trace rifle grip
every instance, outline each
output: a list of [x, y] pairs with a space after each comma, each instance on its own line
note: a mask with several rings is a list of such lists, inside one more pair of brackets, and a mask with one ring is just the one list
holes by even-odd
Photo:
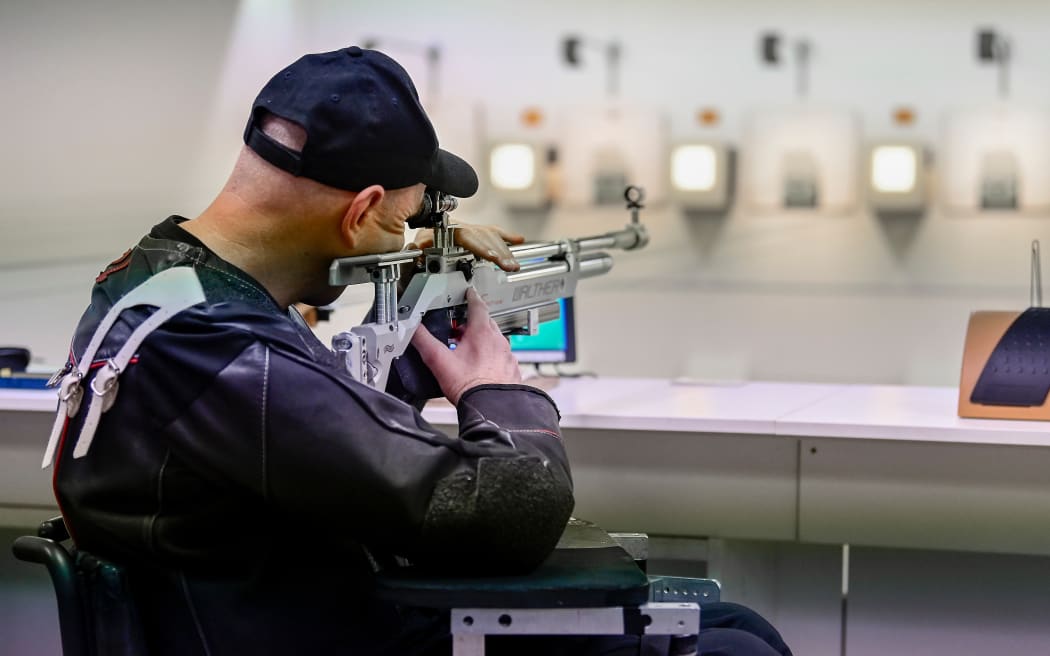
[[[414, 347], [410, 344], [403, 355], [394, 361], [387, 387], [387, 392], [410, 404], [444, 396], [439, 384]], [[421, 322], [441, 343], [448, 344], [452, 334], [452, 323], [449, 308], [426, 312]]]

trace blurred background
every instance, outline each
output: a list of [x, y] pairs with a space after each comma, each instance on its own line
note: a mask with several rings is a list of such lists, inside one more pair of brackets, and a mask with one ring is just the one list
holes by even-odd
[[[1050, 243], [1050, 53], [1043, 45], [1050, 25], [1050, 4], [1033, 0], [647, 0], [506, 1], [186, 0], [176, 3], [131, 0], [6, 0], [0, 4], [0, 124], [3, 130], [0, 163], [0, 344], [30, 347], [33, 371], [58, 369], [96, 274], [170, 213], [195, 217], [219, 191], [242, 145], [242, 133], [254, 95], [271, 76], [304, 53], [372, 43], [409, 69], [444, 146], [473, 162], [482, 188], [452, 215], [456, 220], [504, 225], [537, 240], [589, 235], [617, 229], [629, 219], [620, 195], [626, 182], [645, 186], [649, 247], [617, 254], [611, 274], [581, 282], [575, 302], [578, 371], [628, 377], [956, 386], [968, 317], [973, 310], [1021, 310], [1029, 305], [1031, 241]], [[850, 564], [841, 545], [749, 542], [679, 545], [671, 540], [663, 552], [685, 564], [720, 558], [727, 599], [746, 601], [769, 615], [803, 654], [874, 654], [1047, 653], [1050, 561], [1043, 555], [871, 548], [854, 551], [852, 624], [847, 636], [840, 581]], [[57, 653], [52, 598], [43, 572], [0, 558], [0, 653]], [[371, 290], [349, 290], [320, 332], [323, 337], [358, 323]], [[1042, 491], [1048, 483], [1034, 450], [1027, 481]], [[990, 447], [976, 455], [992, 464], [1001, 454]], [[39, 458], [37, 444], [26, 441], [26, 462]], [[3, 529], [0, 547], [25, 530]], [[948, 482], [945, 502], [961, 498]]]
[[[456, 213], [457, 220], [503, 224], [536, 239], [578, 236], [619, 228], [628, 218], [615, 192], [619, 180], [645, 185], [650, 200], [643, 216], [653, 240], [646, 250], [618, 255], [612, 274], [582, 283], [576, 302], [580, 368], [608, 375], [956, 385], [968, 312], [979, 309], [1021, 310], [1027, 305], [1030, 241], [1050, 237], [1050, 84], [1050, 52], [1040, 47], [1050, 7], [1033, 1], [984, 2], [771, 0], [604, 2], [348, 2], [256, 0], [166, 3], [107, 0], [95, 2], [4, 2], [0, 8], [4, 142], [0, 163], [0, 294], [9, 309], [0, 325], [0, 342], [30, 346], [36, 368], [58, 367], [95, 274], [169, 213], [195, 216], [212, 200], [235, 160], [251, 101], [268, 78], [301, 54], [372, 42], [411, 72], [445, 146], [471, 160], [482, 176], [482, 190]], [[494, 146], [507, 143], [529, 145], [536, 169], [501, 190], [488, 169]], [[883, 178], [883, 194], [872, 185], [872, 148], [886, 145]], [[332, 330], [352, 325], [360, 316], [350, 311], [333, 314]], [[672, 165], [674, 146], [694, 146], [685, 153], [676, 185]], [[993, 34], [988, 50], [981, 58], [981, 32]], [[1005, 185], [1006, 197], [981, 205]]]

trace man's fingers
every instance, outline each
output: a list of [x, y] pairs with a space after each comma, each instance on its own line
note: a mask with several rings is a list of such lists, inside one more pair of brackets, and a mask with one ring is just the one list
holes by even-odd
[[482, 327], [488, 324], [490, 317], [487, 305], [473, 287], [469, 287], [466, 292], [467, 304], [467, 330], [472, 326]]
[[499, 254], [489, 259], [502, 269], [509, 272], [515, 272], [520, 270], [520, 264], [508, 251], [504, 254]]
[[501, 227], [496, 226], [496, 229], [502, 239], [507, 243], [517, 245], [525, 242], [525, 237], [518, 233], [512, 232]]
[[[489, 246], [487, 253], [484, 257], [496, 264], [501, 268], [508, 271], [516, 271], [520, 269], [520, 265], [513, 256], [502, 236], [488, 240]], [[495, 237], [495, 235], [490, 236]]]
[[497, 227], [496, 229], [503, 243], [499, 245], [500, 260], [497, 264], [503, 269], [507, 271], [519, 271], [520, 265], [513, 256], [507, 244], [519, 244], [524, 243], [525, 239], [523, 235]]
[[524, 242], [524, 237], [515, 233], [493, 226], [460, 225], [454, 236], [456, 243], [480, 258], [493, 262], [502, 269], [509, 271], [516, 271], [520, 269], [520, 265], [513, 257], [507, 245], [508, 241], [512, 243], [520, 243]]
[[450, 353], [448, 347], [430, 333], [424, 325], [420, 324], [413, 335], [411, 342], [428, 368], [434, 369], [434, 365], [438, 363], [440, 359]]

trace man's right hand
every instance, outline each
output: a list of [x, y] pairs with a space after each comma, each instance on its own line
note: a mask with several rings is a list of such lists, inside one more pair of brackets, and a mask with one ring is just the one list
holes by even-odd
[[463, 393], [473, 387], [484, 384], [513, 384], [521, 382], [520, 369], [507, 340], [489, 315], [487, 306], [472, 287], [467, 292], [468, 309], [466, 326], [455, 347], [452, 351], [420, 324], [411, 340], [426, 365], [431, 371], [449, 401], [456, 405]]

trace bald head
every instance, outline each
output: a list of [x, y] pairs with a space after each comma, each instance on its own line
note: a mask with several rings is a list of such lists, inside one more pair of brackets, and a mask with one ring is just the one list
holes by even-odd
[[[333, 258], [400, 250], [404, 243], [405, 219], [419, 210], [424, 185], [389, 190], [374, 184], [357, 191], [341, 190], [304, 177], [298, 177], [274, 166], [246, 146], [241, 151], [230, 177], [214, 202], [198, 216], [182, 225], [218, 255], [248, 273], [261, 283], [282, 306], [301, 301], [316, 305], [331, 302], [342, 290], [328, 285], [328, 270]], [[262, 132], [286, 148], [302, 151], [309, 137], [300, 125], [274, 116], [266, 116], [261, 123]]]
[[[337, 189], [303, 177], [294, 176], [266, 162], [247, 146], [244, 145], [223, 192], [233, 193], [262, 214], [291, 218], [342, 213], [353, 198], [354, 192]], [[307, 134], [301, 126], [291, 121], [269, 114], [263, 118], [261, 127], [264, 134], [291, 150], [301, 151], [306, 144]]]
[[307, 134], [304, 128], [296, 123], [268, 113], [262, 119], [261, 126], [264, 133], [285, 147], [300, 153], [306, 144]]

